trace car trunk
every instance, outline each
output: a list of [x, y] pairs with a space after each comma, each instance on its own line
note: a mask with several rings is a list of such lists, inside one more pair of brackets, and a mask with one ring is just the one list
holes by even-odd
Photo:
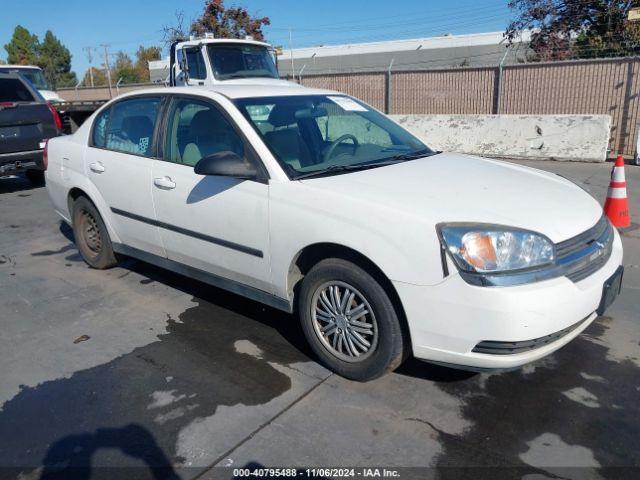
[[0, 84], [0, 154], [43, 149], [40, 144], [43, 140], [56, 136], [57, 132], [52, 112], [44, 101], [35, 97], [18, 79], [4, 79]]
[[29, 103], [22, 102], [10, 104], [0, 103], [0, 154], [42, 149], [41, 142], [46, 139], [57, 135], [51, 112], [46, 104], [33, 102]]

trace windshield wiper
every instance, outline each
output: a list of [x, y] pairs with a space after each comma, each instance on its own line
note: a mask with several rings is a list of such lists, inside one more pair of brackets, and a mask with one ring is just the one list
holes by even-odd
[[400, 154], [390, 157], [389, 159], [392, 163], [395, 161], [406, 161], [436, 155], [443, 152], [439, 151], [432, 151], [428, 149], [423, 149], [423, 150], [407, 153]]
[[382, 161], [376, 161], [367, 163], [363, 163], [351, 165], [332, 165], [324, 169], [300, 174], [294, 177], [294, 180], [298, 180], [307, 178], [311, 178], [328, 174], [350, 171], [354, 171], [370, 169], [394, 164], [438, 154], [443, 152], [424, 149], [416, 152], [402, 154], [387, 158]]
[[302, 179], [315, 177], [338, 172], [350, 171], [363, 170], [376, 167], [382, 165], [378, 164], [356, 164], [354, 165], [332, 165], [324, 169], [319, 170], [310, 172], [303, 173], [294, 177], [294, 180], [298, 180]]

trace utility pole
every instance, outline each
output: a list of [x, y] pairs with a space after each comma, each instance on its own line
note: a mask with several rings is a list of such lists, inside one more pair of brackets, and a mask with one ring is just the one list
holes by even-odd
[[112, 98], [112, 86], [110, 68], [108, 57], [108, 49], [109, 45], [107, 44], [101, 44], [100, 46], [104, 48], [104, 62], [106, 70], [107, 77], [109, 89], [110, 98]]
[[89, 67], [90, 81], [91, 87], [94, 87], [93, 66], [92, 68], [92, 47], [88, 46], [88, 47], [83, 48], [83, 50], [86, 50], [89, 63]]
[[295, 72], [293, 56], [292, 32], [292, 31], [291, 27], [290, 29], [289, 27], [289, 39], [290, 57], [291, 63], [292, 79], [295, 83]]

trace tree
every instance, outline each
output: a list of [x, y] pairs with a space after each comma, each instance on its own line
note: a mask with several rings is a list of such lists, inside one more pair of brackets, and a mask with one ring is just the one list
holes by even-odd
[[14, 30], [11, 40], [4, 47], [8, 54], [7, 60], [9, 64], [32, 65], [37, 63], [39, 42], [37, 36], [32, 34], [25, 28], [20, 25], [17, 25]]
[[48, 82], [53, 88], [69, 86], [75, 86], [77, 82], [76, 74], [71, 71], [71, 55], [69, 51], [51, 31], [46, 31], [43, 41], [39, 42], [38, 37], [32, 34], [25, 28], [19, 25], [15, 29], [10, 42], [4, 47], [8, 54], [8, 64], [35, 65], [41, 67]]
[[91, 74], [93, 74], [93, 86], [103, 86], [108, 84], [107, 77], [104, 69], [99, 69], [95, 67], [90, 67], [86, 72], [83, 78], [82, 84], [85, 86], [91, 86]]
[[116, 55], [114, 64], [112, 68], [112, 80], [115, 82], [122, 80], [122, 83], [139, 83], [141, 80], [130, 56], [122, 51], [118, 51]]
[[140, 46], [136, 53], [136, 58], [135, 67], [139, 79], [146, 82], [150, 81], [149, 67], [148, 62], [161, 59], [161, 49], [155, 46], [144, 48], [146, 47]]
[[607, 56], [623, 56], [636, 53], [640, 48], [640, 25], [627, 21], [628, 9], [640, 6], [640, 0], [509, 0], [508, 6], [516, 12], [516, 17], [507, 28], [506, 35], [511, 43], [517, 37], [522, 29], [534, 29], [530, 46], [539, 60], [560, 60], [570, 58], [587, 58]]
[[[257, 40], [264, 41], [264, 35], [262, 28], [271, 24], [270, 18], [264, 17], [252, 16], [245, 7], [234, 6], [228, 8], [224, 6], [224, 0], [206, 0], [202, 15], [191, 23], [189, 33], [200, 37], [206, 33], [211, 33], [217, 38], [243, 38], [250, 35]], [[163, 27], [165, 41], [168, 43], [187, 36], [183, 24], [185, 15], [181, 12], [176, 13], [177, 21], [177, 26], [167, 26]]]
[[75, 73], [71, 71], [71, 55], [69, 51], [51, 31], [46, 31], [43, 42], [38, 45], [37, 51], [38, 55], [36, 63], [43, 69], [44, 74], [48, 81], [54, 88], [65, 86], [74, 86], [77, 82]]

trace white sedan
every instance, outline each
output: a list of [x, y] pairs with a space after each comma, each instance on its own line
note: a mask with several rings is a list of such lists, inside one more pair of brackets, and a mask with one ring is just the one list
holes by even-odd
[[73, 135], [49, 140], [46, 185], [57, 213], [72, 226], [79, 251], [89, 265], [99, 269], [115, 266], [119, 255], [135, 257], [288, 312], [296, 312], [308, 340], [320, 362], [348, 379], [371, 380], [395, 368], [408, 356], [467, 369], [500, 369], [517, 367], [547, 355], [576, 337], [617, 297], [622, 279], [622, 248], [619, 235], [602, 214], [599, 204], [578, 186], [556, 175], [507, 163], [457, 154], [436, 152], [375, 109], [354, 98], [332, 91], [268, 86], [223, 86], [157, 89], [120, 96], [102, 107]]

